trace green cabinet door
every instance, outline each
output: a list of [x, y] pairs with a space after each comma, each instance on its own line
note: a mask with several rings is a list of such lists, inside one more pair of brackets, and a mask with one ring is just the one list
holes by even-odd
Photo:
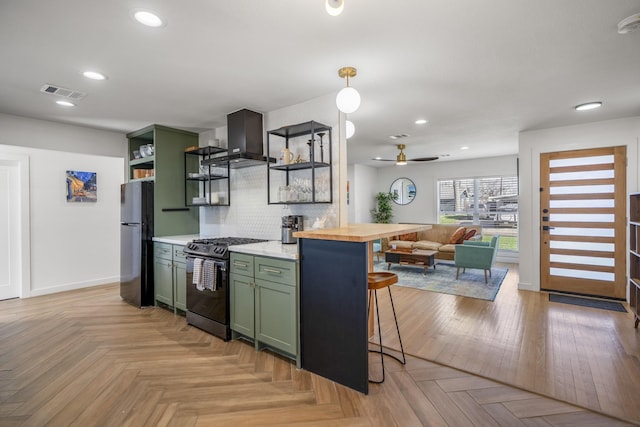
[[176, 262], [174, 265], [174, 296], [175, 308], [186, 312], [186, 285], [187, 287], [186, 278], [186, 263]]
[[230, 302], [230, 317], [231, 329], [250, 338], [255, 338], [254, 315], [254, 308], [255, 302], [253, 278], [247, 276], [231, 273], [229, 276]]
[[[264, 280], [256, 279], [256, 293], [255, 316], [256, 340], [274, 347], [292, 355], [297, 355], [296, 304], [296, 287], [287, 284], [271, 282]], [[289, 263], [294, 266], [294, 263]]]
[[173, 291], [174, 299], [174, 309], [186, 312], [186, 255], [184, 252], [184, 246], [180, 245], [173, 245], [172, 250], [172, 257], [174, 269], [173, 285], [174, 287]]
[[171, 260], [160, 258], [156, 256], [154, 259], [154, 288], [155, 300], [163, 303], [173, 308], [173, 269]]

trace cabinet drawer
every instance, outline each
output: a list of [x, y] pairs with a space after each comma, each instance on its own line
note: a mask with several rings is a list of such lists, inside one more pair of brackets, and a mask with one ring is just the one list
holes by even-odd
[[154, 242], [154, 257], [170, 260], [172, 260], [172, 245], [170, 244], [158, 242]]
[[184, 246], [173, 245], [173, 260], [176, 262], [186, 263], [186, 255], [183, 250]]
[[288, 261], [278, 259], [261, 257], [256, 256], [254, 268], [255, 274], [255, 278], [284, 284], [291, 286], [296, 286], [296, 262]]
[[230, 272], [232, 273], [239, 274], [252, 277], [254, 276], [254, 256], [238, 253], [231, 253], [230, 260]]

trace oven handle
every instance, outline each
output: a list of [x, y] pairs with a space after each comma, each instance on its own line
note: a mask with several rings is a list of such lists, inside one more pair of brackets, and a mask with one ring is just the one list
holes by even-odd
[[[221, 274], [221, 281], [218, 285], [220, 289], [225, 289], [228, 285], [228, 280], [227, 261], [215, 261]], [[187, 255], [186, 258], [186, 266], [187, 284], [192, 285], [189, 275], [192, 275], [193, 271], [193, 264], [196, 257]], [[212, 259], [210, 258], [202, 258], [205, 259]]]
[[[225, 261], [214, 261], [217, 267], [218, 266], [221, 271], [226, 272], [227, 266], [227, 262]], [[193, 266], [193, 262], [197, 257], [186, 255], [187, 263], [189, 263], [192, 269]], [[211, 258], [198, 257], [200, 258], [208, 260], [214, 260]]]

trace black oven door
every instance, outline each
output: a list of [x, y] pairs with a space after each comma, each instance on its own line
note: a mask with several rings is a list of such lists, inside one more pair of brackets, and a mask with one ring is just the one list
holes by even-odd
[[216, 267], [215, 271], [217, 275], [216, 280], [217, 289], [214, 291], [208, 289], [198, 290], [196, 286], [193, 282], [193, 271], [194, 257], [187, 256], [186, 260], [187, 264], [187, 278], [187, 310], [191, 312], [225, 325], [229, 325], [230, 321], [229, 308], [228, 278], [227, 265], [227, 261], [216, 261]]

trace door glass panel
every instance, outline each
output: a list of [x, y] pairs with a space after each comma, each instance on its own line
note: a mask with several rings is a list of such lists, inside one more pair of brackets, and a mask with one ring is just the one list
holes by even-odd
[[550, 208], [596, 208], [601, 207], [606, 208], [610, 208], [614, 207], [614, 199], [587, 199], [585, 200], [550, 200]]
[[550, 259], [553, 262], [569, 263], [574, 264], [603, 266], [614, 267], [614, 260], [611, 258], [591, 257], [567, 255], [551, 254]]
[[616, 219], [613, 214], [550, 214], [550, 220], [560, 222], [612, 222]]
[[615, 237], [614, 229], [610, 228], [594, 228], [560, 227], [556, 227], [549, 232], [553, 236], [578, 236], [601, 237]]
[[581, 242], [561, 241], [555, 241], [553, 239], [550, 243], [550, 247], [553, 249], [561, 249], [582, 250], [612, 252], [615, 250], [614, 244], [610, 243]]
[[593, 179], [614, 178], [614, 170], [598, 170], [596, 171], [567, 172], [557, 173], [550, 173], [549, 176], [550, 181], [569, 180], [582, 180]]
[[549, 161], [549, 166], [552, 168], [556, 167], [573, 166], [577, 166], [593, 164], [606, 164], [614, 162], [614, 155], [603, 155], [601, 156], [596, 156], [580, 157], [560, 159], [554, 159]]
[[593, 185], [589, 186], [566, 186], [550, 187], [550, 194], [581, 194], [604, 193], [610, 193], [614, 192], [614, 185]]
[[615, 278], [613, 273], [599, 272], [590, 271], [584, 270], [579, 270], [559, 268], [552, 267], [550, 270], [550, 274], [553, 276], [557, 276], [573, 278], [587, 279], [600, 280], [604, 281], [613, 282]]

